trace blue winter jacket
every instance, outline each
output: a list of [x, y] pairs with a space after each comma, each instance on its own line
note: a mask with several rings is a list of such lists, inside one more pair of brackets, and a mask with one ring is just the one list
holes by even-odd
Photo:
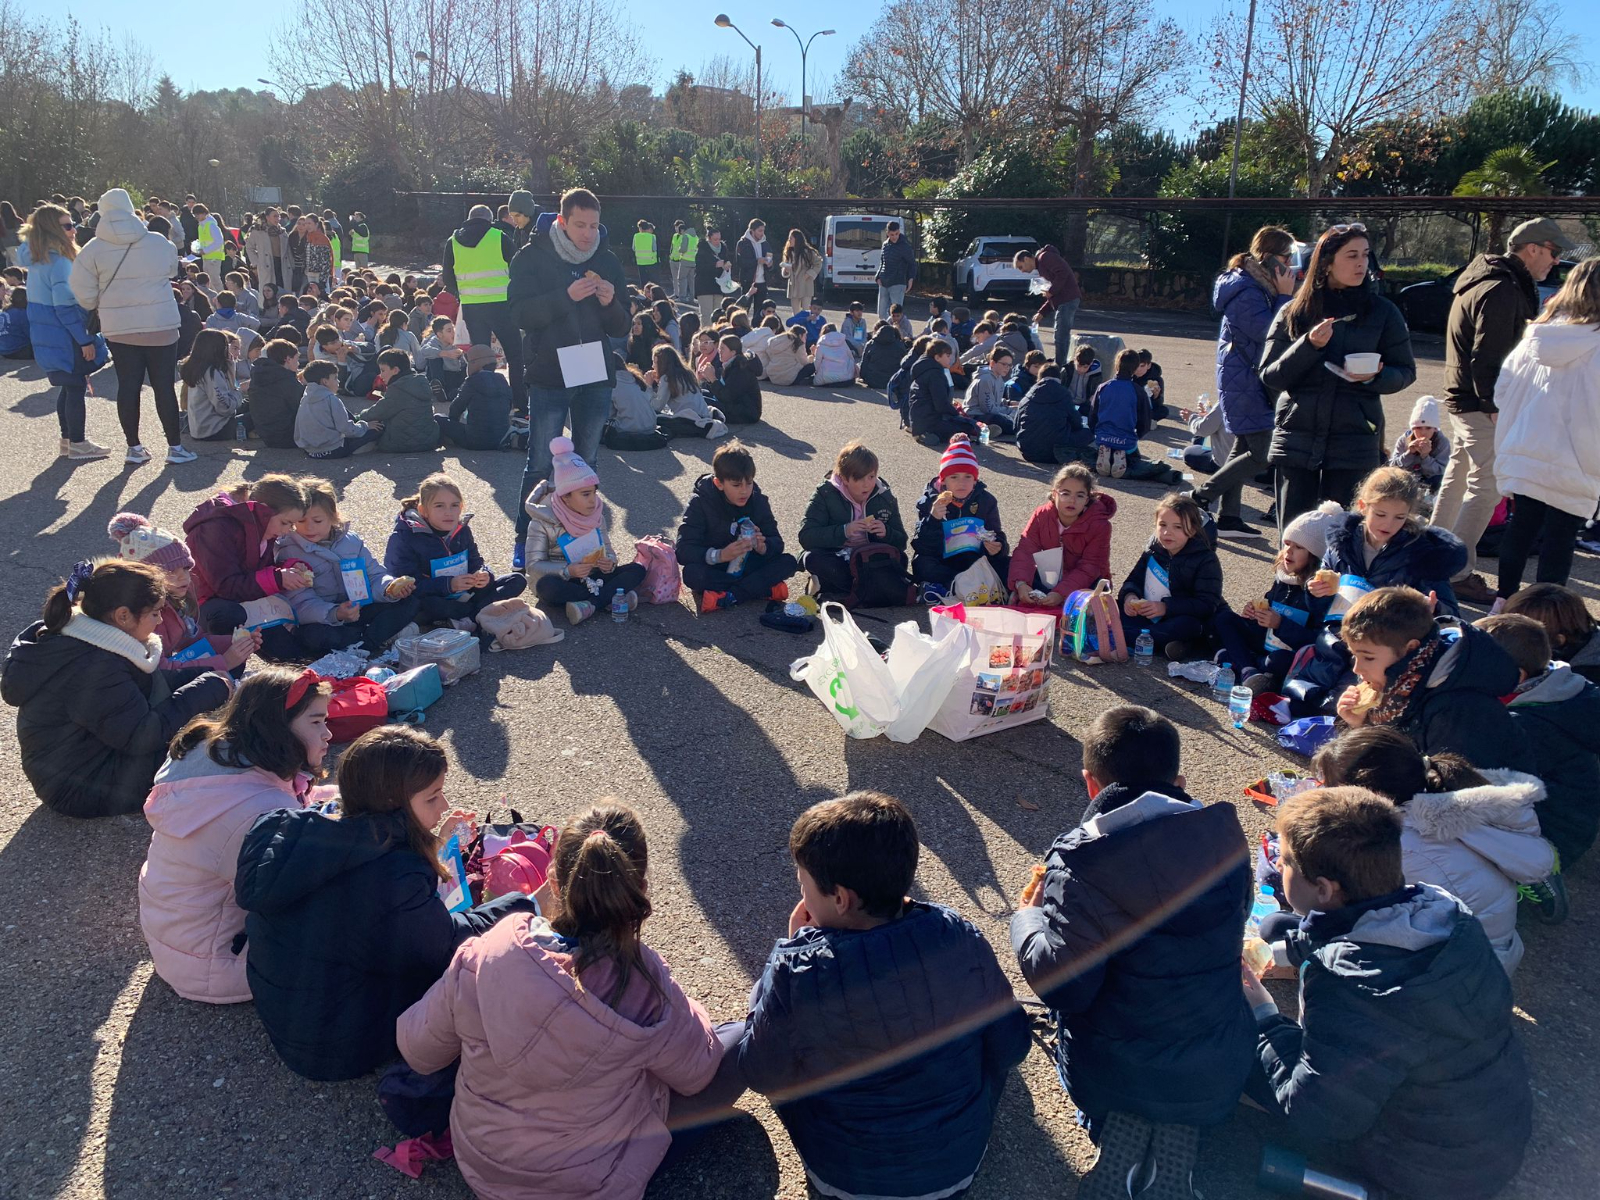
[[32, 353], [31, 348], [30, 326], [26, 306], [19, 308], [12, 308], [0, 312], [0, 357], [27, 357], [22, 352]]
[[96, 345], [96, 356], [91, 369], [97, 369], [109, 359], [103, 338], [88, 333], [85, 323], [86, 315], [75, 299], [68, 282], [73, 262], [55, 251], [44, 264], [32, 264], [28, 246], [25, 242], [18, 249], [18, 262], [29, 270], [27, 286], [29, 299], [27, 310], [30, 336], [38, 366], [50, 373], [52, 384], [65, 382], [56, 375], [83, 375], [90, 366], [81, 356], [81, 346]]
[[1112, 379], [1097, 388], [1089, 404], [1089, 425], [1096, 445], [1124, 451], [1137, 451], [1140, 436], [1149, 430], [1150, 422], [1149, 400], [1143, 389], [1130, 380]]
[[[806, 929], [777, 943], [754, 991], [747, 1029], [737, 1052], [745, 1083], [772, 1100], [807, 1169], [832, 1189], [858, 1196], [905, 1197], [938, 1194], [968, 1179], [977, 1169], [987, 1146], [1005, 1075], [1026, 1056], [1030, 1039], [1026, 1020], [988, 942], [972, 924], [947, 908], [912, 901], [899, 917], [870, 930]], [[1238, 993], [1235, 945], [1234, 992]]]
[[[415, 594], [422, 597], [448, 597], [453, 595], [464, 602], [468, 593], [451, 593], [451, 581], [456, 574], [475, 573], [484, 565], [469, 523], [465, 520], [449, 535], [440, 534], [414, 509], [407, 508], [396, 517], [394, 529], [385, 548], [384, 567], [393, 576], [410, 576], [416, 580]], [[464, 555], [465, 571], [457, 571], [455, 559]]]
[[1027, 390], [1018, 408], [1015, 421], [1015, 435], [1022, 457], [1029, 462], [1053, 464], [1057, 461], [1055, 451], [1058, 446], [1086, 446], [1090, 440], [1085, 416], [1063, 381], [1044, 375]]
[[1363, 517], [1354, 512], [1332, 516], [1326, 526], [1326, 550], [1322, 560], [1323, 568], [1362, 577], [1374, 587], [1409, 586], [1425, 594], [1437, 593], [1439, 614], [1456, 615], [1459, 609], [1450, 581], [1466, 564], [1466, 547], [1453, 533], [1435, 526], [1410, 524], [1394, 536], [1368, 563], [1365, 557]]
[[1241, 268], [1222, 273], [1213, 284], [1213, 307], [1221, 316], [1216, 358], [1216, 382], [1225, 428], [1234, 435], [1269, 431], [1273, 428], [1275, 404], [1260, 381], [1258, 366], [1273, 317], [1292, 297], [1268, 294], [1257, 281]]
[[1233, 806], [1223, 803], [1203, 807], [1171, 784], [1109, 785], [1098, 794], [1082, 824], [1057, 839], [1046, 857], [1042, 906], [1020, 908], [1011, 919], [1012, 944], [1024, 977], [1053, 1013], [1060, 1027], [1057, 1061], [1074, 1104], [1095, 1119], [1120, 1110], [1159, 1123], [1214, 1125], [1231, 1118], [1251, 1065], [1255, 1026], [1239, 984], [1239, 956], [1252, 888], [1249, 847]]

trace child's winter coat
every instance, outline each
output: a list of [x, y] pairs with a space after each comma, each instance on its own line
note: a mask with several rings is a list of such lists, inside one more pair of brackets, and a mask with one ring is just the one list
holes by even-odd
[[859, 378], [865, 386], [877, 389], [887, 389], [889, 380], [900, 367], [900, 361], [908, 349], [893, 326], [884, 325], [867, 342], [862, 351]]
[[952, 385], [946, 370], [935, 358], [925, 356], [912, 366], [910, 374], [908, 413], [912, 433], [919, 437], [937, 430], [942, 422], [958, 416], [952, 401]]
[[1023, 396], [1016, 415], [1015, 432], [1019, 451], [1027, 462], [1053, 464], [1057, 462], [1056, 447], [1066, 445], [1087, 445], [1090, 440], [1086, 421], [1078, 405], [1074, 403], [1065, 385], [1054, 377], [1041, 377]]
[[[229, 670], [220, 653], [209, 652], [181, 661], [174, 661], [175, 656], [204, 640], [204, 636], [196, 619], [188, 615], [170, 601], [163, 605], [155, 635], [162, 644], [161, 670], [199, 669], [221, 672]], [[210, 642], [206, 640], [205, 645], [209, 650]]]
[[1004, 383], [994, 373], [991, 367], [986, 364], [977, 371], [965, 399], [964, 406], [966, 414], [976, 420], [992, 414], [1009, 415], [1003, 395]]
[[[1297, 650], [1317, 640], [1325, 621], [1333, 597], [1318, 597], [1311, 594], [1306, 585], [1275, 575], [1274, 582], [1264, 595], [1264, 602], [1283, 617], [1281, 623], [1269, 633], [1269, 641], [1274, 638], [1290, 650]], [[1268, 649], [1278, 648], [1269, 644]]]
[[258, 320], [237, 309], [228, 314], [220, 309], [215, 309], [205, 322], [204, 328], [232, 333], [238, 336], [243, 329], [256, 330], [260, 324]]
[[[847, 545], [845, 526], [856, 519], [851, 502], [835, 485], [831, 471], [817, 487], [807, 506], [797, 539], [804, 550], [844, 550]], [[863, 515], [881, 520], [885, 527], [885, 536], [868, 535], [863, 544], [888, 544], [904, 552], [907, 546], [907, 535], [895, 496], [887, 483], [879, 478], [875, 489], [864, 505]]]
[[222, 766], [202, 743], [181, 759], [169, 759], [161, 766], [143, 809], [153, 831], [148, 854], [139, 876], [139, 921], [157, 973], [185, 999], [221, 1004], [240, 1003], [252, 999], [246, 975], [245, 915], [235, 902], [233, 889], [240, 847], [256, 819], [272, 810], [299, 808], [309, 779], [286, 780], [249, 766]]
[[451, 582], [454, 576], [477, 573], [484, 565], [468, 520], [465, 516], [456, 529], [446, 534], [440, 534], [414, 509], [408, 508], [398, 515], [386, 547], [383, 566], [391, 576], [409, 576], [416, 580], [415, 594], [420, 598], [453, 596], [465, 603], [470, 595], [466, 592], [452, 593]]
[[280, 562], [303, 562], [314, 572], [311, 586], [286, 593], [298, 623], [336, 625], [344, 623], [334, 617], [334, 609], [350, 600], [342, 577], [341, 562], [349, 560], [359, 561], [365, 575], [370, 603], [391, 603], [386, 591], [396, 578], [374, 556], [361, 537], [346, 524], [332, 529], [328, 542], [313, 542], [292, 531], [278, 538], [276, 554]]
[[26, 307], [12, 307], [0, 312], [0, 357], [12, 358], [33, 357], [31, 342], [29, 321]]
[[608, 1003], [616, 976], [609, 960], [594, 964], [578, 979], [571, 968], [577, 945], [555, 933], [543, 917], [519, 913], [459, 947], [443, 976], [398, 1019], [398, 1049], [415, 1071], [433, 1073], [461, 1061], [450, 1118], [455, 1160], [474, 1195], [490, 1200], [537, 1197], [552, 1200], [639, 1200], [672, 1141], [665, 1122], [672, 1093], [693, 1094], [705, 1088], [717, 1071], [723, 1050], [704, 1009], [684, 994], [664, 961], [648, 946], [640, 949], [648, 979], [636, 974], [614, 1006]]
[[1544, 780], [1548, 796], [1536, 809], [1540, 829], [1557, 849], [1563, 869], [1575, 863], [1593, 843], [1600, 828], [1600, 687], [1585, 679], [1565, 663], [1553, 662], [1547, 671], [1522, 683], [1508, 702], [1513, 723], [1526, 739], [1532, 756], [1533, 770]]
[[1129, 379], [1113, 379], [1101, 385], [1094, 391], [1089, 407], [1088, 421], [1096, 445], [1123, 451], [1137, 451], [1139, 440], [1150, 428], [1149, 402], [1144, 390]]
[[709, 550], [721, 550], [738, 539], [736, 532], [740, 519], [749, 518], [765, 538], [767, 559], [783, 554], [783, 540], [768, 500], [758, 485], [754, 486], [751, 496], [743, 507], [734, 506], [715, 485], [714, 476], [708, 473], [698, 477], [676, 533], [675, 552], [678, 564], [705, 563]]
[[1051, 590], [1064, 597], [1076, 590], [1093, 588], [1099, 579], [1110, 579], [1111, 519], [1118, 509], [1114, 496], [1097, 492], [1070, 527], [1062, 526], [1053, 501], [1048, 500], [1035, 509], [1025, 525], [1010, 563], [1007, 584], [1013, 590], [1022, 585], [1033, 586], [1036, 572], [1035, 555], [1041, 551], [1061, 549], [1061, 579]]
[[653, 405], [664, 416], [690, 421], [699, 429], [705, 438], [714, 439], [726, 436], [728, 432], [727, 426], [707, 404], [704, 396], [697, 388], [675, 394], [664, 379], [655, 386]]
[[162, 645], [154, 636], [142, 644], [115, 626], [75, 613], [60, 633], [49, 633], [42, 622], [34, 622], [14, 640], [0, 675], [0, 698], [18, 709], [17, 730], [22, 769], [44, 805], [63, 815], [83, 818], [137, 812], [173, 737], [192, 718], [221, 706], [232, 692], [226, 679], [209, 672], [158, 673]]
[[1165, 603], [1167, 616], [1189, 616], [1207, 622], [1223, 604], [1223, 578], [1221, 565], [1215, 550], [1215, 526], [1207, 515], [1200, 533], [1190, 538], [1176, 555], [1171, 555], [1153, 536], [1118, 592], [1117, 605], [1120, 611], [1129, 595], [1146, 600], [1159, 600]]
[[1332, 516], [1326, 524], [1326, 550], [1322, 560], [1323, 568], [1362, 577], [1373, 587], [1409, 586], [1425, 594], [1437, 592], [1439, 614], [1455, 615], [1458, 605], [1449, 581], [1466, 565], [1466, 547], [1453, 533], [1436, 526], [1407, 524], [1368, 561], [1362, 514], [1353, 512]]
[[369, 430], [366, 422], [352, 419], [344, 402], [337, 394], [322, 383], [308, 383], [305, 388], [295, 420], [295, 440], [297, 445], [309, 454], [328, 453], [342, 448], [345, 438], [361, 436]]
[[442, 344], [437, 336], [430, 334], [420, 342], [420, 357], [423, 369], [429, 361], [438, 360], [443, 370], [464, 376], [466, 369], [466, 356], [444, 357], [443, 352], [455, 343]]
[[836, 331], [821, 334], [816, 344], [814, 355], [815, 372], [813, 381], [815, 385], [838, 385], [853, 384], [856, 374], [856, 362], [855, 357], [843, 333]]
[[656, 432], [654, 394], [631, 370], [618, 369], [612, 390], [611, 427], [618, 432], [634, 434], [652, 434]]
[[766, 378], [778, 386], [788, 386], [793, 385], [801, 369], [813, 360], [804, 347], [803, 339], [800, 346], [795, 346], [796, 339], [786, 334], [772, 335], [758, 350], [758, 356], [763, 365]]
[[358, 415], [363, 423], [380, 422], [385, 426], [377, 443], [380, 453], [404, 453], [436, 450], [440, 437], [439, 427], [434, 420], [432, 391], [427, 378], [415, 373], [405, 373], [390, 379], [379, 401]]
[[990, 558], [998, 568], [1010, 553], [1009, 541], [1002, 525], [998, 502], [981, 479], [976, 481], [966, 500], [948, 505], [945, 521], [964, 517], [976, 517], [982, 520], [984, 527], [996, 534], [1000, 548], [996, 555], [990, 556], [983, 548], [944, 559], [945, 538], [943, 521], [933, 518], [930, 511], [945, 487], [937, 477], [930, 481], [916, 505], [917, 518], [912, 537], [913, 558], [924, 556], [937, 561], [947, 561], [958, 573], [982, 558]]
[[303, 394], [303, 386], [295, 374], [263, 353], [251, 367], [249, 388], [250, 414], [256, 435], [270, 448], [287, 449], [295, 447], [295, 428], [300, 400]]
[[448, 416], [451, 421], [463, 422], [468, 436], [465, 440], [464, 448], [486, 451], [498, 448], [509, 433], [513, 395], [509, 382], [497, 370], [483, 369], [473, 373], [463, 382], [450, 407]]
[[272, 545], [266, 540], [265, 531], [275, 515], [270, 506], [220, 493], [199, 505], [183, 524], [185, 540], [195, 564], [190, 577], [197, 605], [202, 606], [214, 596], [240, 604], [282, 592], [282, 568], [275, 563]]
[[1424, 455], [1409, 452], [1410, 434], [1409, 428], [1399, 434], [1394, 444], [1389, 461], [1390, 465], [1398, 466], [1416, 474], [1425, 481], [1439, 479], [1448, 465], [1451, 449], [1450, 441], [1441, 431], [1435, 430], [1428, 450]]
[[1333, 1142], [1367, 1181], [1396, 1195], [1490, 1200], [1517, 1174], [1531, 1131], [1531, 1100], [1526, 1063], [1512, 1028], [1512, 988], [1479, 922], [1461, 901], [1428, 883], [1306, 918], [1288, 937], [1288, 957], [1300, 967], [1298, 1024], [1270, 1008], [1258, 1012], [1258, 1057], [1273, 1099], [1295, 1132], [1317, 1142]]
[[741, 352], [727, 363], [718, 365], [719, 377], [704, 386], [710, 392], [728, 424], [746, 424], [758, 422], [762, 419], [763, 400], [760, 382], [762, 367], [757, 355]]
[[[559, 540], [568, 532], [551, 504], [554, 493], [553, 485], [549, 479], [539, 482], [525, 502], [524, 508], [530, 518], [525, 544], [525, 572], [531, 584], [541, 576], [558, 574], [568, 564]], [[618, 562], [615, 548], [603, 524], [597, 531], [608, 557]], [[619, 371], [619, 379], [632, 373]]]

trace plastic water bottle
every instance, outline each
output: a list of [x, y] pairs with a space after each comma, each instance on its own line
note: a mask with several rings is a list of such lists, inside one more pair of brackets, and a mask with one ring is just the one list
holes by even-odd
[[1136, 666], [1142, 668], [1148, 668], [1153, 664], [1154, 652], [1154, 638], [1148, 629], [1139, 633], [1134, 644], [1134, 661]]
[[1254, 694], [1250, 689], [1241, 685], [1232, 687], [1229, 693], [1228, 706], [1234, 728], [1243, 729], [1249, 717]]
[[610, 605], [611, 616], [614, 623], [622, 624], [627, 622], [629, 617], [629, 609], [626, 594], [621, 587], [616, 589]]
[[245, 418], [242, 416], [236, 417], [235, 430], [236, 440], [241, 442], [247, 440], [248, 436], [248, 431]]
[[980, 424], [979, 444], [987, 447], [990, 443], [990, 426], [987, 424]]
[[1213, 691], [1215, 698], [1221, 703], [1228, 706], [1231, 702], [1231, 694], [1234, 688], [1236, 680], [1234, 670], [1230, 667], [1223, 665], [1218, 667], [1213, 683]]

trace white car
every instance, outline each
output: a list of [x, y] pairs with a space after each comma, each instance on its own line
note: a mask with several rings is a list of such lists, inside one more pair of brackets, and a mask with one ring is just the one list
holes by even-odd
[[988, 236], [974, 239], [953, 266], [952, 295], [956, 303], [971, 303], [986, 294], [1020, 296], [1029, 292], [1032, 275], [1018, 270], [1012, 265], [1014, 256], [1019, 252], [1036, 253], [1039, 244], [1036, 239], [1023, 236]]

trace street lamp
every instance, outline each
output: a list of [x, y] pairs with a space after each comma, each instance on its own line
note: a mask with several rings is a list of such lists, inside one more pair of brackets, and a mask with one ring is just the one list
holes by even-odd
[[723, 28], [732, 29], [755, 51], [756, 76], [755, 114], [756, 118], [755, 141], [755, 198], [759, 199], [760, 193], [762, 153], [761, 144], [762, 88], [761, 63], [761, 47], [752, 42], [731, 20], [726, 14], [718, 14], [714, 20], [714, 24]]
[[809, 103], [806, 87], [806, 68], [809, 46], [817, 37], [834, 35], [836, 31], [831, 29], [818, 31], [803, 41], [799, 32], [779, 18], [773, 18], [771, 24], [776, 27], [786, 29], [794, 35], [801, 49], [802, 59], [802, 144], [806, 139], [807, 118]]
[[1253, 45], [1253, 34], [1258, 0], [1250, 0], [1240, 86], [1229, 175], [1228, 192], [1229, 205], [1225, 213], [1222, 256], [1224, 265], [1228, 258], [1227, 252], [1231, 226], [1242, 135], [1242, 130], [1250, 61]]

